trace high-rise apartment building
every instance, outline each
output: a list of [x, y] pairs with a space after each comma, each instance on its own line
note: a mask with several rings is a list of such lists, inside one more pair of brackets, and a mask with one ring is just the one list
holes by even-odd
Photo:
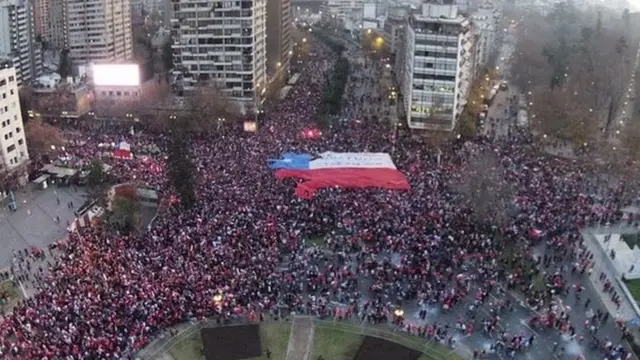
[[365, 1], [363, 0], [326, 0], [320, 7], [321, 14], [323, 22], [332, 23], [346, 20], [352, 17], [357, 17], [361, 18]]
[[496, 37], [498, 24], [494, 8], [489, 6], [482, 6], [475, 11], [471, 16], [474, 28], [477, 35], [476, 52], [476, 67], [484, 67], [488, 65], [491, 58], [496, 52]]
[[51, 2], [50, 6], [51, 10], [49, 16], [49, 27], [48, 25], [49, 36], [48, 41], [53, 47], [60, 50], [69, 48], [68, 37], [68, 33], [67, 0], [50, 0]]
[[423, 4], [422, 13], [411, 15], [405, 34], [404, 78], [402, 82], [404, 107], [407, 114], [408, 126], [413, 129], [449, 131], [454, 129], [457, 119], [465, 104], [474, 77], [475, 37], [470, 21], [465, 17], [458, 14], [456, 5], [432, 4]]
[[50, 36], [50, 20], [51, 4], [51, 0], [33, 0], [34, 26], [36, 34], [42, 37], [43, 40], [49, 40]]
[[20, 105], [16, 70], [10, 61], [4, 61], [0, 60], [0, 121], [1, 125], [0, 130], [0, 172], [10, 171], [23, 164], [29, 159]]
[[266, 0], [213, 1], [203, 2], [196, 0], [182, 0], [173, 2], [173, 15], [171, 29], [173, 42], [174, 78], [174, 86], [180, 92], [187, 95], [194, 90], [197, 84], [205, 84], [218, 87], [227, 98], [237, 104], [241, 111], [246, 113], [257, 109], [266, 92], [267, 79], [266, 74]]
[[29, 2], [25, 0], [0, 0], [0, 57], [11, 60], [16, 72], [17, 85], [21, 86], [42, 74], [42, 62], [41, 45], [36, 41], [36, 37], [33, 14], [33, 8]]
[[266, 26], [267, 34], [266, 42], [267, 48], [267, 62], [266, 66], [269, 76], [280, 76], [288, 73], [292, 51], [292, 40], [291, 36], [292, 22], [292, 15], [291, 0], [272, 0], [267, 2], [267, 22]]
[[127, 61], [133, 59], [133, 50], [131, 20], [131, 11], [130, 0], [66, 0], [65, 6], [67, 25], [66, 33], [70, 60], [75, 64], [102, 63], [114, 63]]

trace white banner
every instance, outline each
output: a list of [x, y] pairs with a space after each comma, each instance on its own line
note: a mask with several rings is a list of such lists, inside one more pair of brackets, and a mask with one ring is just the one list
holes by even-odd
[[309, 169], [345, 168], [380, 168], [397, 169], [388, 153], [348, 153], [326, 152], [322, 154], [320, 154], [320, 159], [312, 160], [309, 165]]

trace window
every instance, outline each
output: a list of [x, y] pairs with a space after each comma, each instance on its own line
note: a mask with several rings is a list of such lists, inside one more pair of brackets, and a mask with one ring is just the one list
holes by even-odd
[[7, 81], [5, 79], [1, 79], [3, 80], [0, 80], [0, 86], [2, 86], [6, 85]]
[[5, 140], [8, 140], [9, 139], [9, 135], [7, 134], [4, 135]]
[[15, 150], [16, 146], [15, 148], [15, 144], [13, 144], [7, 147], [7, 153], [9, 153]]
[[17, 164], [18, 162], [18, 158], [16, 157], [15, 156], [13, 160], [15, 161], [13, 162]]
[[22, 128], [18, 127], [16, 129], [16, 133], [20, 133], [21, 129]]
[[3, 99], [6, 99], [7, 95], [6, 93], [3, 93], [2, 96]]
[[20, 154], [20, 158], [23, 158], [25, 156], [24, 152], [21, 151]]
[[13, 164], [13, 159], [10, 159], [10, 164]]
[[7, 125], [10, 125], [11, 121], [10, 119], [7, 119], [6, 122]]
[[11, 82], [15, 81], [15, 80], [14, 76], [9, 76], [8, 81]]
[[14, 95], [15, 91], [14, 93], [14, 89], [10, 89], [10, 94], [13, 95]]
[[121, 96], [121, 91], [117, 91], [116, 94], [117, 96]]
[[23, 139], [19, 139], [18, 142], [19, 145], [23, 145], [24, 141]]
[[13, 138], [13, 132], [9, 132], [8, 135], [9, 138]]
[[6, 121], [2, 121], [2, 127], [5, 127], [6, 125]]

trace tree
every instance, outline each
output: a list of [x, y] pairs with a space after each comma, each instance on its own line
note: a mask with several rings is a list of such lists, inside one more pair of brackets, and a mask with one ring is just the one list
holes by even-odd
[[167, 72], [173, 68], [173, 56], [172, 47], [173, 43], [172, 40], [170, 40], [164, 43], [162, 50], [162, 58], [164, 66], [164, 71]]
[[166, 130], [175, 131], [177, 126], [180, 131], [184, 130], [187, 134], [200, 133], [210, 133], [215, 132], [230, 124], [235, 124], [240, 117], [240, 112], [236, 105], [231, 102], [221, 91], [212, 84], [202, 84], [197, 86], [193, 94], [187, 96], [181, 106], [170, 105], [168, 116], [156, 116], [156, 125]]
[[165, 127], [169, 134], [168, 160], [167, 162], [169, 179], [179, 197], [181, 205], [185, 208], [191, 208], [196, 202], [195, 189], [196, 181], [195, 177], [196, 169], [189, 155], [189, 138], [195, 134], [205, 135], [218, 133], [231, 124], [235, 124], [240, 116], [236, 107], [217, 88], [203, 84], [198, 87], [193, 95], [187, 98], [182, 109], [165, 117], [161, 116], [162, 122], [158, 124]]
[[[344, 57], [340, 57], [335, 64], [332, 72], [330, 73], [328, 82], [325, 86], [325, 90], [321, 113], [321, 119], [330, 119], [331, 117], [339, 114], [342, 106], [342, 101], [350, 70], [350, 65], [348, 60]], [[329, 126], [331, 121], [323, 121], [319, 125]]]
[[631, 121], [631, 123], [627, 125], [622, 133], [621, 141], [621, 145], [622, 149], [625, 153], [626, 157], [631, 161], [636, 162], [640, 164], [640, 116], [635, 116]]
[[613, 130], [612, 125], [623, 105], [624, 96], [631, 69], [628, 47], [625, 36], [613, 30], [603, 31], [584, 31], [578, 50], [575, 54], [572, 67], [576, 69], [572, 74], [569, 80], [569, 84], [573, 89], [581, 94], [582, 103], [596, 115], [601, 127], [608, 133]]
[[453, 184], [454, 189], [461, 197], [464, 206], [470, 209], [471, 215], [480, 223], [501, 227], [505, 226], [516, 211], [514, 207], [515, 191], [505, 179], [506, 171], [499, 158], [493, 152], [486, 150], [475, 155], [470, 156], [458, 181]]
[[531, 124], [534, 130], [547, 138], [566, 141], [576, 146], [581, 146], [585, 143], [590, 143], [594, 141], [594, 137], [598, 134], [597, 129], [597, 122], [594, 116], [582, 106], [579, 94], [563, 87], [550, 89], [546, 88], [542, 88], [534, 89], [532, 101], [529, 106], [530, 110]]
[[100, 191], [107, 181], [107, 175], [105, 171], [103, 162], [99, 159], [96, 158], [91, 160], [88, 169], [87, 183], [91, 192], [96, 194]]
[[497, 80], [498, 76], [495, 71], [487, 71], [473, 81], [471, 88], [467, 97], [467, 101], [462, 112], [459, 117], [457, 126], [458, 128], [457, 133], [464, 137], [474, 137], [477, 133], [477, 123], [479, 115], [482, 111], [485, 98], [489, 92], [491, 87], [491, 84]]
[[140, 205], [137, 201], [121, 197], [116, 197], [111, 204], [111, 211], [108, 218], [108, 223], [112, 229], [126, 234], [128, 233], [135, 232], [139, 229], [141, 220]]
[[173, 186], [180, 201], [181, 206], [187, 209], [191, 208], [196, 202], [195, 187], [195, 167], [188, 155], [189, 149], [187, 135], [183, 130], [176, 130], [171, 132], [168, 152], [167, 171], [168, 178]]
[[60, 52], [58, 72], [62, 79], [65, 79], [72, 74], [72, 66], [71, 61], [69, 57], [69, 51], [68, 49], [64, 49]]
[[64, 144], [64, 140], [60, 131], [56, 128], [38, 119], [32, 119], [25, 122], [25, 134], [29, 151], [29, 152], [33, 158], [39, 158], [40, 156], [47, 155], [53, 150], [52, 147], [57, 149]]

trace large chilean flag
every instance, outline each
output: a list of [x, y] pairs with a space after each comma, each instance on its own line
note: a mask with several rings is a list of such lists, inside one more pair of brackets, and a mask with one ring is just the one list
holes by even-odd
[[314, 159], [310, 154], [298, 153], [284, 153], [281, 159], [269, 160], [269, 167], [277, 170], [275, 174], [278, 179], [295, 178], [307, 180], [298, 184], [296, 190], [296, 195], [302, 198], [311, 199], [319, 189], [330, 187], [357, 188], [369, 188], [373, 187], [398, 190], [409, 190], [410, 186], [406, 176], [397, 169], [388, 153], [350, 153], [324, 152]]

